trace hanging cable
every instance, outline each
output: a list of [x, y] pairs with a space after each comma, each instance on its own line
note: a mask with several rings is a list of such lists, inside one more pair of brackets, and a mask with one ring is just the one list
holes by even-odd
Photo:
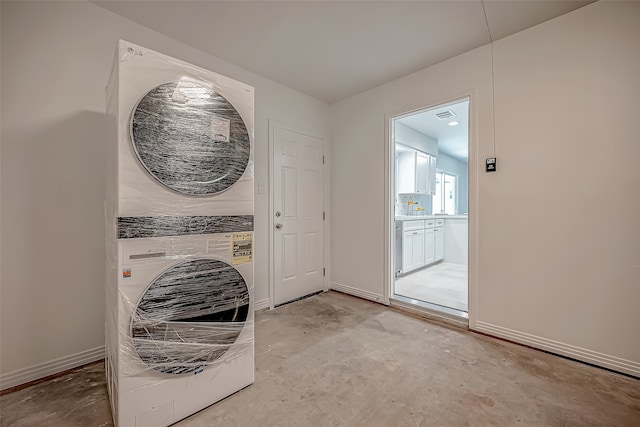
[[495, 85], [494, 64], [494, 60], [493, 39], [488, 21], [485, 7], [484, 0], [481, 0], [482, 7], [486, 25], [490, 40], [491, 69], [492, 89], [492, 110], [493, 132], [493, 157], [496, 157], [496, 131], [495, 108]]

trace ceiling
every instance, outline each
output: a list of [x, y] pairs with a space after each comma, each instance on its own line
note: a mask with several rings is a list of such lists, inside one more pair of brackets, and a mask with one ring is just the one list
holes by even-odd
[[[483, 5], [479, 0], [457, 1], [193, 1], [184, 0], [164, 1], [132, 1], [94, 0], [93, 3], [149, 28], [265, 77], [329, 103], [340, 100], [398, 78], [486, 44], [490, 41], [483, 12]], [[489, 25], [494, 41], [593, 2], [573, 0], [488, 0], [484, 2]]]
[[[398, 119], [399, 122], [437, 140], [438, 144], [438, 151], [449, 155], [463, 162], [468, 162], [469, 103], [468, 99], [457, 103], [443, 105], [432, 109], [413, 113]], [[449, 118], [440, 118], [435, 114], [450, 112], [453, 116]], [[452, 126], [448, 124], [454, 122], [459, 124]]]

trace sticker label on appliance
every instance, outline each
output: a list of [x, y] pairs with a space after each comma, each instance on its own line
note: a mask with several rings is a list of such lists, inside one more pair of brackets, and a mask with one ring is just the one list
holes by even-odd
[[235, 265], [251, 262], [253, 261], [253, 232], [240, 232], [236, 233], [233, 233], [233, 247], [232, 264]]
[[122, 277], [125, 278], [130, 278], [131, 276], [131, 268], [123, 268]]
[[214, 116], [211, 121], [211, 134], [213, 137], [214, 141], [221, 142], [229, 142], [230, 138], [230, 120], [222, 117], [216, 117]]

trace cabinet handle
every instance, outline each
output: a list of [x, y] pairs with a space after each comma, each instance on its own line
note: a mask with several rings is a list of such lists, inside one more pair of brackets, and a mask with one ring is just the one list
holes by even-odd
[[417, 232], [413, 232], [414, 235], [417, 235], [419, 233]]

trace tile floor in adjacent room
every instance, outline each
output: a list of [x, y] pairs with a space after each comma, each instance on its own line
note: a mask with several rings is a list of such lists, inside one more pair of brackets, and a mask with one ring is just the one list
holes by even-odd
[[442, 262], [425, 268], [412, 272], [400, 277], [396, 278], [395, 285], [395, 294], [422, 301], [467, 312], [468, 310], [468, 269], [466, 265]]
[[[256, 379], [254, 384], [176, 424], [180, 427], [277, 426], [377, 427], [434, 426], [640, 426], [640, 380], [507, 342], [413, 317], [381, 305], [335, 292], [328, 292], [268, 311], [256, 313]], [[104, 379], [104, 363], [97, 363], [15, 392], [0, 396], [0, 426], [5, 427], [43, 426], [68, 427], [112, 426]]]

